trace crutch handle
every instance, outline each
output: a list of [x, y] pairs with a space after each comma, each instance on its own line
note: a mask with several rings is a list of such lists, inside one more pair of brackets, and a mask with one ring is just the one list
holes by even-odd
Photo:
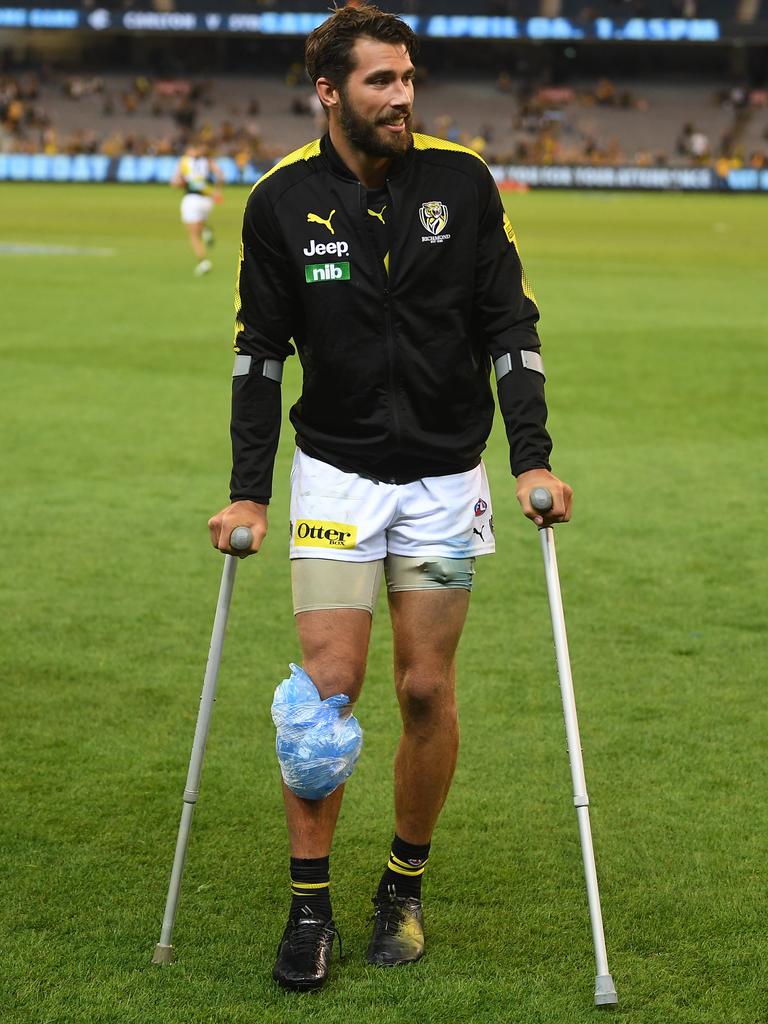
[[234, 528], [230, 536], [230, 546], [234, 549], [240, 551], [245, 551], [251, 548], [253, 541], [252, 531], [249, 527], [241, 526]]
[[529, 498], [531, 506], [536, 510], [542, 512], [547, 512], [553, 507], [553, 499], [550, 491], [543, 487], [536, 487], [530, 493]]

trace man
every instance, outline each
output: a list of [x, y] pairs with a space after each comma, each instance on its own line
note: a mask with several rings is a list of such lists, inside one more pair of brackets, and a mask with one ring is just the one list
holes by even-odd
[[[282, 160], [254, 186], [245, 213], [237, 295], [236, 353], [231, 429], [234, 458], [230, 505], [208, 522], [214, 546], [227, 553], [233, 528], [249, 525], [257, 552], [266, 533], [272, 469], [279, 433], [281, 365], [296, 345], [303, 369], [303, 394], [290, 412], [298, 442], [291, 478], [291, 569], [296, 620], [305, 670], [323, 699], [343, 693], [354, 703], [362, 686], [374, 604], [383, 570], [386, 576], [394, 640], [395, 684], [404, 727], [395, 762], [395, 837], [374, 901], [375, 917], [367, 962], [384, 966], [415, 961], [424, 952], [421, 883], [435, 826], [453, 776], [458, 744], [454, 657], [467, 612], [476, 556], [494, 551], [491, 499], [481, 457], [495, 410], [488, 377], [493, 362], [522, 512], [538, 524], [565, 521], [570, 515], [571, 489], [551, 474], [536, 307], [522, 271], [511, 227], [486, 164], [469, 149], [411, 132], [415, 38], [404, 22], [371, 6], [339, 9], [306, 39], [306, 65], [328, 117], [328, 134]], [[318, 988], [326, 979], [335, 930], [329, 893], [329, 855], [344, 786], [322, 799], [307, 800], [283, 785], [291, 852], [292, 905], [273, 974], [281, 986], [300, 991]], [[536, 515], [527, 496], [535, 486], [547, 486], [555, 502], [548, 516]]]
[[217, 164], [209, 157], [206, 146], [198, 143], [191, 143], [180, 160], [171, 180], [171, 186], [185, 189], [181, 204], [181, 219], [187, 230], [188, 238], [197, 262], [194, 272], [195, 276], [202, 276], [212, 271], [212, 263], [207, 254], [207, 250], [213, 243], [213, 232], [207, 222], [214, 204], [221, 201], [221, 194], [218, 187], [223, 181], [223, 175]]

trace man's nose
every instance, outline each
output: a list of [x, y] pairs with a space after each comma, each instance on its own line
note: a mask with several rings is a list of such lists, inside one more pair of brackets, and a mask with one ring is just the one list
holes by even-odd
[[408, 87], [403, 81], [395, 84], [390, 100], [392, 106], [401, 109], [410, 109], [412, 102], [412, 98]]

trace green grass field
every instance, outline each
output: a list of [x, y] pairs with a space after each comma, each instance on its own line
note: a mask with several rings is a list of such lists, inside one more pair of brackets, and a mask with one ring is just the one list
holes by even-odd
[[[460, 658], [462, 748], [455, 783], [438, 829], [425, 885], [428, 955], [414, 967], [387, 973], [363, 965], [370, 905], [392, 830], [390, 766], [398, 733], [385, 605], [378, 610], [366, 687], [358, 709], [367, 741], [343, 807], [332, 864], [332, 890], [346, 954], [323, 994], [299, 997], [277, 991], [269, 977], [288, 902], [287, 850], [269, 710], [273, 690], [298, 654], [291, 615], [287, 556], [287, 474], [293, 438], [283, 431], [267, 547], [240, 569], [176, 930], [177, 962], [168, 969], [153, 966], [221, 566], [208, 544], [205, 519], [226, 502], [232, 289], [244, 192], [230, 191], [218, 211], [214, 274], [196, 280], [170, 189], [2, 185], [0, 242], [107, 249], [112, 255], [0, 255], [3, 449], [2, 692], [0, 1013], [4, 1024], [174, 1024], [317, 1021], [579, 1024], [594, 1019], [592, 950], [543, 576], [535, 529], [517, 512], [502, 433], [495, 430], [488, 453], [499, 554], [482, 562]], [[575, 518], [557, 537], [611, 969], [619, 992], [617, 1019], [637, 1024], [758, 1023], [768, 1019], [766, 715], [766, 201], [760, 197], [533, 194], [510, 197], [509, 208], [540, 303], [557, 472], [576, 488]], [[296, 396], [299, 373], [291, 367], [283, 394]]]

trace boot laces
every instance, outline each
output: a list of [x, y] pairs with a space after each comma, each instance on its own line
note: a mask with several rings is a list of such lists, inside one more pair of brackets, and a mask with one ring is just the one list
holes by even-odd
[[332, 922], [318, 919], [313, 917], [311, 909], [305, 906], [302, 910], [301, 915], [288, 922], [282, 941], [287, 939], [290, 949], [299, 956], [313, 953], [324, 933], [328, 931], [332, 932], [339, 945], [339, 958], [343, 957], [342, 950], [341, 938], [338, 930]]
[[396, 934], [404, 919], [407, 897], [397, 897], [395, 887], [390, 885], [386, 896], [375, 898], [374, 903], [375, 910], [369, 921], [379, 921], [384, 931], [390, 934]]

